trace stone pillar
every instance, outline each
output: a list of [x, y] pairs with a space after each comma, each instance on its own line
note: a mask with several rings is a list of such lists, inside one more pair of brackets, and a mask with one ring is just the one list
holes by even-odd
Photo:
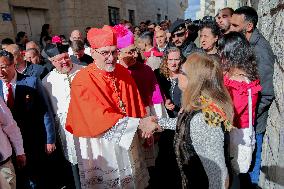
[[264, 137], [264, 141], [262, 151], [262, 167], [259, 184], [262, 188], [267, 189], [284, 189], [284, 92], [284, 44], [284, 6], [283, 1], [279, 0], [259, 0], [259, 2], [253, 1], [255, 7], [257, 7], [259, 16], [259, 28], [264, 36], [270, 43], [275, 54], [277, 58], [274, 68], [274, 89], [276, 98], [271, 107], [269, 111], [269, 115], [266, 132]]

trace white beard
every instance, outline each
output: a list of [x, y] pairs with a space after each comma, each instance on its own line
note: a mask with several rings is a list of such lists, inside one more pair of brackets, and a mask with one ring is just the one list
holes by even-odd
[[104, 70], [107, 72], [113, 72], [115, 69], [115, 63], [114, 65], [108, 66], [109, 65], [105, 66]]

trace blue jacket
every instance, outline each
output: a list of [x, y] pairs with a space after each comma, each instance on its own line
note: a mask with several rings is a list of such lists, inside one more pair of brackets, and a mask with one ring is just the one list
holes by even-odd
[[[14, 106], [11, 110], [12, 114], [20, 129], [23, 137], [24, 147], [26, 153], [37, 153], [40, 151], [44, 150], [44, 144], [50, 144], [55, 143], [55, 131], [53, 114], [44, 89], [41, 82], [39, 78], [29, 76], [17, 73], [17, 77], [15, 93]], [[0, 94], [3, 99], [3, 83], [0, 79]]]
[[27, 67], [25, 71], [22, 73], [29, 76], [33, 76], [38, 78], [43, 79], [49, 72], [47, 68], [41, 65], [35, 64], [30, 63], [32, 62], [25, 62], [27, 63]]

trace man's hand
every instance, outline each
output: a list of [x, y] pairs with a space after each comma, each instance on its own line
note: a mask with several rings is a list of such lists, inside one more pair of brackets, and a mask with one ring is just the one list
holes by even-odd
[[47, 154], [51, 154], [56, 148], [55, 144], [46, 144], [46, 152]]
[[16, 158], [17, 167], [20, 169], [24, 167], [26, 164], [26, 155], [24, 154], [20, 155], [17, 155]]
[[166, 110], [167, 109], [173, 111], [175, 107], [175, 105], [170, 101], [172, 100], [167, 99], [165, 103]]
[[150, 117], [143, 118], [141, 119], [139, 124], [139, 128], [142, 132], [142, 137], [145, 138], [150, 138], [153, 134], [153, 133], [157, 131], [162, 130], [158, 124], [157, 123], [157, 118], [153, 116], [148, 116]]

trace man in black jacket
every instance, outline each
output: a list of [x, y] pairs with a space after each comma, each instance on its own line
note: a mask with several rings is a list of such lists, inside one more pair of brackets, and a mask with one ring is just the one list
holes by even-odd
[[261, 163], [261, 153], [263, 136], [267, 125], [268, 111], [271, 104], [274, 99], [273, 81], [273, 77], [275, 57], [269, 43], [263, 36], [259, 31], [256, 26], [258, 21], [258, 17], [257, 13], [253, 8], [246, 6], [236, 9], [232, 17], [231, 22], [230, 30], [244, 33], [251, 46], [253, 47], [255, 52], [260, 81], [262, 88], [259, 101], [257, 110], [255, 126], [256, 134], [256, 138], [255, 157], [252, 162], [253, 169], [250, 173], [250, 177], [253, 184], [257, 185], [258, 183]]
[[188, 57], [191, 53], [196, 52], [202, 52], [202, 50], [196, 47], [195, 43], [191, 40], [190, 39], [190, 33], [186, 26], [186, 24], [184, 20], [182, 19], [178, 19], [170, 26], [169, 31], [171, 34], [171, 45], [168, 47], [173, 46], [178, 47], [181, 51], [183, 56], [186, 57]]

